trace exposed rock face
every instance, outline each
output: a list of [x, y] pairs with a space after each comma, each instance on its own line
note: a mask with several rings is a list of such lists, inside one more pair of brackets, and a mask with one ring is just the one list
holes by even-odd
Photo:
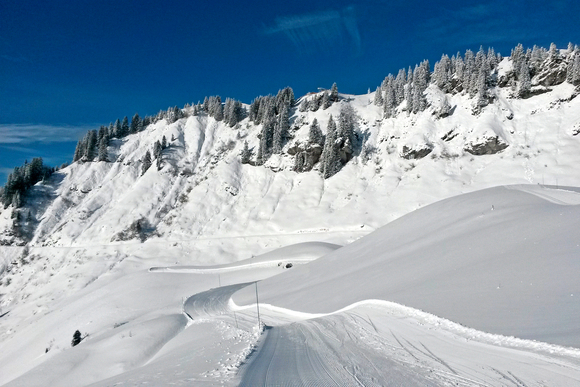
[[[295, 157], [295, 171], [300, 172], [305, 172], [310, 171], [319, 160], [322, 153], [322, 149], [318, 144], [313, 146], [309, 146], [305, 149], [297, 148], [293, 150]], [[293, 153], [287, 152], [291, 155]]]
[[540, 71], [534, 78], [532, 82], [533, 85], [551, 86], [560, 84], [566, 81], [567, 71], [567, 64], [560, 58], [550, 60], [546, 60], [542, 66]]
[[495, 154], [507, 148], [508, 144], [496, 136], [497, 137], [484, 138], [481, 142], [474, 144], [470, 144], [466, 146], [465, 151], [473, 155], [486, 155]]
[[426, 144], [421, 144], [423, 145], [413, 147], [403, 146], [403, 151], [401, 155], [402, 158], [410, 160], [413, 159], [419, 159], [423, 158], [432, 152], [432, 147]]

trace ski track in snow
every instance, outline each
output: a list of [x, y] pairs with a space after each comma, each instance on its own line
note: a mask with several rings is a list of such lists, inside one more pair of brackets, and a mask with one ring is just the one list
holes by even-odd
[[[411, 386], [487, 386], [580, 385], [580, 350], [479, 332], [411, 308], [379, 300], [370, 300], [357, 303], [331, 314], [306, 314], [260, 303], [261, 316], [266, 325], [264, 334], [244, 351], [233, 358], [232, 364], [223, 365], [224, 371], [216, 373], [230, 383], [242, 386], [379, 386], [388, 385]], [[235, 291], [252, 284], [244, 283], [211, 289], [188, 298], [184, 304], [184, 311], [193, 321], [226, 320], [235, 312], [247, 319], [255, 318], [255, 304], [242, 307], [236, 306], [230, 298]]]

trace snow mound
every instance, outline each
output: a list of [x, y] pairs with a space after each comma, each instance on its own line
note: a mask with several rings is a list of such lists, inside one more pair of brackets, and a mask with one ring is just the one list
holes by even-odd
[[[575, 204], [579, 189], [566, 187], [562, 189], [532, 186], [492, 188], [447, 199], [415, 211], [393, 222], [357, 241], [309, 264], [260, 283], [260, 302], [303, 312], [317, 313], [330, 312], [362, 300], [381, 299], [412, 307], [482, 331], [580, 348], [580, 306], [577, 282], [580, 263], [577, 258], [580, 253], [580, 229], [576, 226], [580, 213], [580, 205]], [[235, 293], [233, 300], [238, 305], [251, 303], [254, 296], [250, 288]]]

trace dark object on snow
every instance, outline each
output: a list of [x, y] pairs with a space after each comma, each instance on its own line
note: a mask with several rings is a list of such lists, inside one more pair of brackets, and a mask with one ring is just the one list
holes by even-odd
[[81, 334], [79, 330], [76, 330], [74, 334], [73, 333], [73, 338], [71, 342], [71, 346], [73, 347], [79, 344], [82, 340]]
[[291, 263], [287, 263], [285, 266], [285, 268], [289, 268], [293, 267], [293, 264]]
[[485, 138], [480, 143], [468, 145], [465, 149], [465, 151], [473, 155], [484, 155], [495, 154], [500, 152], [508, 147], [508, 144], [496, 136], [497, 137]]

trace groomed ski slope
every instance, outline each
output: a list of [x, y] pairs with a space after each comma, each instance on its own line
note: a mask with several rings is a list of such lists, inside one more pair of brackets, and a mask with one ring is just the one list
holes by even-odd
[[[497, 187], [455, 197], [418, 210], [344, 248], [323, 244], [305, 244], [287, 248], [228, 267], [143, 270], [89, 286], [86, 291], [20, 330], [3, 348], [11, 357], [2, 356], [2, 383], [8, 386], [226, 385], [405, 386], [573, 386], [580, 385], [580, 352], [578, 348], [577, 249], [578, 189], [534, 186]], [[285, 270], [278, 263], [306, 257], [309, 246], [317, 259]], [[75, 327], [90, 334], [80, 345], [66, 348]], [[523, 340], [523, 333], [514, 337], [498, 334], [500, 329], [515, 329], [533, 337]], [[257, 328], [256, 285], [259, 293], [263, 334]], [[536, 282], [541, 291], [526, 283], [516, 284], [513, 276]], [[140, 264], [137, 257], [120, 265], [125, 270]], [[448, 282], [456, 288], [453, 294], [442, 289]], [[442, 243], [447, 251], [463, 252], [440, 255]], [[542, 265], [542, 257], [548, 253], [549, 265]], [[510, 253], [498, 257], [498, 248]], [[495, 328], [476, 330], [477, 325]], [[460, 321], [471, 318], [473, 325]], [[484, 284], [495, 285], [487, 291]], [[439, 297], [448, 295], [447, 303]], [[460, 287], [459, 278], [467, 283]]]

